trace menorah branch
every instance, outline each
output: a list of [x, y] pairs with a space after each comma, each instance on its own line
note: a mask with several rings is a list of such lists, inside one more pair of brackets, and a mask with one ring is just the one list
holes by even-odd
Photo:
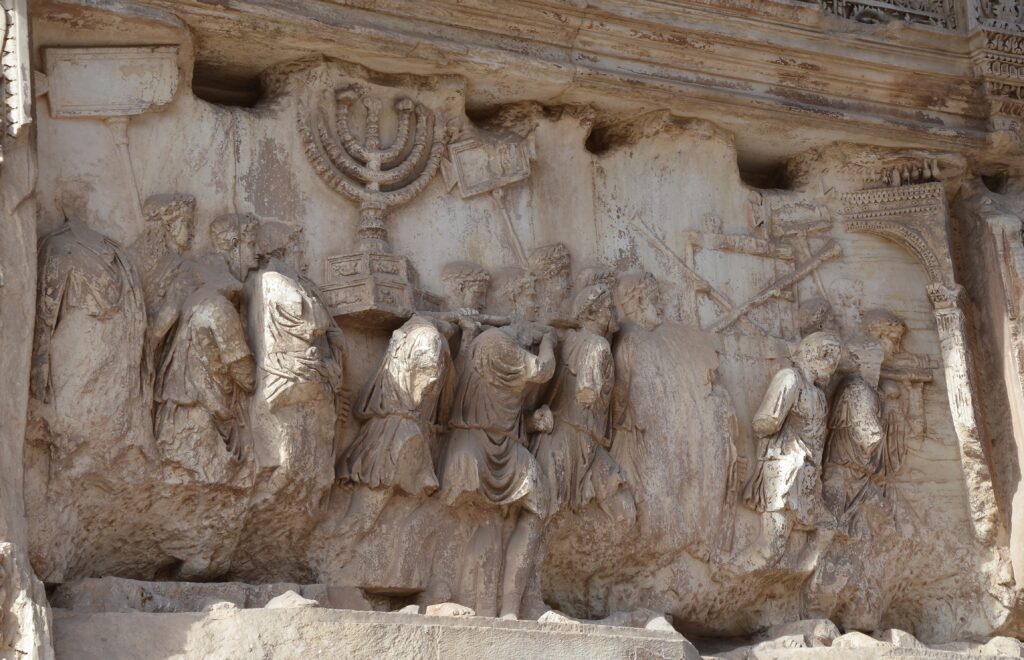
[[[395, 101], [396, 125], [395, 137], [389, 145], [383, 145], [380, 128], [380, 114], [385, 104], [375, 97], [361, 97], [360, 101], [367, 110], [362, 143], [351, 130], [349, 109], [354, 100], [348, 92], [334, 94], [332, 107], [315, 107], [310, 112], [299, 112], [298, 126], [307, 157], [321, 179], [336, 191], [359, 204], [359, 227], [357, 237], [360, 249], [375, 252], [389, 252], [385, 219], [390, 208], [409, 202], [423, 190], [438, 170], [446, 140], [446, 134], [436, 135], [434, 112], [405, 98]], [[334, 131], [325, 112], [335, 112]], [[412, 119], [414, 113], [416, 118], [414, 129]]]

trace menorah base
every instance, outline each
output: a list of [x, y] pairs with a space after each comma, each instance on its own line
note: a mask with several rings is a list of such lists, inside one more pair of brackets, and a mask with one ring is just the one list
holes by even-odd
[[321, 286], [328, 308], [339, 323], [371, 328], [393, 329], [398, 327], [413, 314], [416, 309], [437, 309], [438, 301], [435, 296], [419, 290], [411, 279], [408, 259], [403, 256], [373, 252], [357, 252], [352, 254], [327, 257], [326, 282]]

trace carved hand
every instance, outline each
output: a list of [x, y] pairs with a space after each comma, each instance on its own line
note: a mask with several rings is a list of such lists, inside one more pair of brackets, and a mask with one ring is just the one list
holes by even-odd
[[473, 339], [479, 332], [480, 328], [480, 324], [472, 318], [470, 314], [463, 315], [466, 310], [463, 310], [458, 318], [458, 324], [462, 331], [462, 342], [467, 343]]
[[598, 399], [600, 391], [592, 387], [585, 387], [580, 389], [576, 393], [576, 398], [577, 402], [585, 407], [591, 406]]
[[549, 406], [545, 405], [534, 411], [527, 420], [527, 431], [531, 433], [550, 433], [553, 429], [554, 419]]

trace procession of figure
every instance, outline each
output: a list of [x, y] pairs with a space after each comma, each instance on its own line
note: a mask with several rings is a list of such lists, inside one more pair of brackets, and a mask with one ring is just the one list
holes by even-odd
[[[738, 457], [735, 409], [719, 382], [716, 350], [702, 329], [667, 320], [659, 281], [650, 272], [624, 272], [597, 262], [574, 271], [568, 246], [557, 242], [525, 252], [510, 230], [515, 266], [456, 261], [442, 266], [445, 310], [415, 306], [404, 257], [389, 255], [384, 211], [411, 198], [435, 172], [446, 138], [427, 109], [400, 99], [397, 144], [385, 149], [369, 127], [365, 146], [347, 133], [338, 145], [310, 119], [299, 123], [310, 160], [335, 189], [360, 203], [359, 250], [335, 263], [344, 281], [321, 287], [308, 278], [301, 226], [236, 213], [210, 219], [207, 253], [196, 249], [196, 199], [181, 193], [151, 196], [142, 206], [145, 230], [128, 249], [73, 218], [41, 239], [28, 456], [50, 477], [26, 498], [30, 520], [50, 520], [39, 511], [58, 506], [61, 521], [35, 528], [33, 562], [45, 580], [57, 583], [97, 569], [165, 580], [313, 580], [321, 577], [301, 550], [315, 532], [333, 547], [333, 560], [364, 591], [399, 601], [421, 593], [461, 599], [478, 614], [517, 619], [542, 607], [542, 572], [555, 540], [597, 524], [607, 538], [648, 539], [651, 553], [685, 551], [723, 577], [787, 570], [806, 577], [809, 608], [830, 609], [824, 566], [841, 559], [844, 545], [884, 535], [898, 517], [898, 478], [910, 437], [922, 435], [921, 389], [931, 375], [905, 365], [905, 322], [884, 310], [864, 310], [861, 333], [842, 341], [827, 302], [804, 300], [790, 364], [776, 371], [750, 424], [755, 461], [749, 476]], [[459, 563], [445, 585], [401, 578], [402, 551], [430, 565], [428, 536], [444, 520]], [[367, 382], [353, 382], [348, 318], [359, 318], [358, 334], [390, 332], [383, 355]], [[353, 575], [357, 553], [383, 526], [392, 539], [411, 533], [424, 544], [373, 557], [390, 578]], [[742, 500], [759, 522], [759, 534], [733, 549], [736, 506]], [[698, 494], [718, 507], [682, 506], [663, 494], [672, 473], [686, 476], [679, 493]], [[753, 324], [743, 315], [772, 295], [761, 296], [727, 312], [712, 330]], [[87, 510], [76, 490], [92, 488], [119, 502], [118, 511]], [[830, 243], [803, 270], [766, 291], [792, 286], [839, 251]], [[118, 520], [156, 521], [141, 538], [118, 539]], [[104, 551], [118, 542], [135, 544], [137, 562]], [[523, 165], [506, 144], [502, 183]], [[113, 463], [121, 470], [115, 487], [95, 479]], [[338, 94], [337, 119], [343, 126], [352, 95]], [[364, 99], [373, 131], [382, 105]], [[412, 153], [405, 146], [414, 114], [418, 122]], [[157, 504], [137, 494], [156, 488]], [[374, 166], [357, 164], [346, 148]]]

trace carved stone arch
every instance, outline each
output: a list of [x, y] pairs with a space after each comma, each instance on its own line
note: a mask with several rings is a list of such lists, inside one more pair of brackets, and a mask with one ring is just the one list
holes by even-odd
[[954, 285], [953, 267], [947, 236], [947, 209], [943, 184], [937, 182], [924, 184], [860, 191], [844, 195], [844, 214], [846, 231], [872, 234], [894, 242], [915, 256], [925, 269], [931, 284]]
[[944, 282], [945, 276], [939, 258], [923, 236], [918, 232], [911, 229], [905, 224], [889, 220], [861, 220], [848, 222], [845, 228], [850, 232], [871, 234], [886, 239], [899, 245], [915, 256], [925, 269], [931, 282]]
[[994, 540], [1000, 518], [996, 502], [988, 455], [980, 430], [976, 404], [977, 390], [974, 384], [974, 371], [966, 338], [966, 322], [963, 305], [963, 287], [956, 283], [948, 238], [948, 210], [943, 183], [937, 182], [852, 192], [844, 195], [844, 227], [849, 232], [871, 234], [892, 241], [914, 255], [928, 274], [927, 294], [934, 310], [940, 342], [950, 410], [957, 436], [969, 507], [975, 537], [986, 544]]

